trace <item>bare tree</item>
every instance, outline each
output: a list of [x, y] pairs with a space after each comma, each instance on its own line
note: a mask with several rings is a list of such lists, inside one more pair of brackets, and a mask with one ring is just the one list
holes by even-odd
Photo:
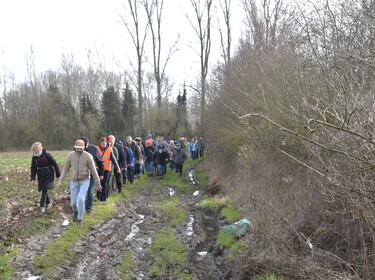
[[168, 63], [171, 57], [176, 50], [176, 46], [178, 42], [178, 38], [169, 49], [164, 62], [162, 62], [162, 50], [163, 52], [162, 43], [162, 29], [161, 31], [162, 16], [164, 1], [152, 0], [144, 0], [143, 4], [148, 18], [148, 23], [150, 27], [152, 38], [153, 62], [154, 74], [156, 83], [157, 97], [157, 105], [160, 110], [162, 103], [162, 84], [165, 79], [165, 71]]
[[[294, 231], [292, 235], [315, 250], [313, 254], [319, 262], [323, 259], [348, 271], [359, 279], [371, 279], [374, 274], [374, 218], [375, 214], [373, 182], [375, 166], [374, 155], [374, 83], [372, 77], [375, 71], [373, 60], [373, 39], [369, 39], [369, 30], [374, 30], [373, 1], [322, 1], [318, 3], [311, 1], [298, 6], [300, 12], [289, 38], [285, 26], [291, 26], [281, 8], [283, 3], [276, 1], [276, 10], [270, 6], [270, 2], [264, 1], [260, 11], [256, 10], [255, 1], [250, 1], [247, 9], [252, 35], [231, 61], [238, 69], [224, 83], [231, 86], [230, 92], [224, 87], [220, 102], [226, 104], [237, 120], [226, 116], [226, 123], [235, 123], [237, 139], [242, 132], [244, 143], [237, 146], [250, 160], [260, 153], [260, 145], [271, 150], [289, 158], [305, 170], [310, 184], [314, 189], [303, 189], [312, 196], [318, 194], [311, 202], [319, 206], [314, 209], [303, 205], [299, 206], [303, 213], [298, 222], [292, 220]], [[321, 237], [316, 235], [326, 222], [323, 216], [332, 217], [331, 227]], [[282, 200], [284, 194], [278, 194], [274, 200]], [[330, 244], [341, 244], [346, 244], [338, 249]], [[244, 169], [248, 172], [248, 161], [244, 161]], [[282, 208], [286, 213], [292, 205]], [[334, 237], [330, 242], [326, 241], [327, 236]], [[293, 193], [299, 193], [297, 184]], [[297, 173], [291, 171], [292, 180]], [[222, 109], [216, 115], [223, 115]], [[249, 141], [249, 136], [257, 139]], [[261, 190], [256, 189], [258, 195]]]
[[222, 28], [220, 24], [220, 19], [218, 18], [219, 27], [220, 39], [222, 51], [222, 55], [224, 60], [224, 63], [227, 67], [230, 63], [231, 53], [231, 45], [232, 41], [231, 32], [231, 0], [224, 0], [220, 1], [220, 6], [225, 25], [223, 29]]
[[200, 105], [200, 112], [201, 116], [200, 123], [201, 127], [204, 127], [204, 116], [206, 101], [206, 87], [207, 77], [209, 65], [209, 58], [211, 50], [211, 16], [212, 0], [204, 0], [204, 7], [201, 7], [201, 0], [189, 0], [194, 10], [195, 15], [196, 19], [196, 25], [188, 16], [188, 19], [192, 26], [198, 38], [200, 45], [198, 54], [200, 58], [200, 96], [201, 100]]
[[[139, 16], [139, 7], [141, 4], [141, 2], [136, 0], [128, 0], [127, 3], [129, 11], [132, 20], [131, 24], [126, 17], [121, 15], [120, 16], [131, 38], [136, 51], [137, 62], [135, 67], [137, 75], [136, 83], [138, 102], [138, 118], [139, 126], [142, 127], [143, 123], [143, 100], [142, 87], [143, 73], [142, 66], [144, 58], [145, 50], [145, 44], [149, 26], [147, 22], [142, 28]], [[129, 62], [133, 65], [132, 61]], [[143, 27], [143, 33], [141, 29], [142, 29]]]
[[246, 14], [248, 26], [250, 31], [249, 35], [254, 43], [254, 45], [258, 47], [270, 45], [275, 46], [277, 39], [277, 31], [283, 30], [280, 27], [280, 22], [282, 10], [284, 4], [284, 0], [260, 0], [261, 9], [258, 11], [257, 1], [253, 0], [242, 0], [242, 4]]

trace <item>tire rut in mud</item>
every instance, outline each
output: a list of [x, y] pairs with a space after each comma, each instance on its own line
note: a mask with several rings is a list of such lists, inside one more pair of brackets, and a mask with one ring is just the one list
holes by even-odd
[[[138, 196], [128, 200], [119, 202], [116, 206], [116, 212], [111, 218], [91, 227], [90, 232], [81, 238], [75, 245], [73, 250], [79, 255], [69, 264], [57, 267], [54, 275], [54, 279], [93, 279], [101, 280], [108, 279], [122, 279], [121, 274], [118, 270], [126, 254], [131, 252], [132, 258], [131, 279], [179, 279], [167, 274], [161, 278], [150, 275], [150, 267], [154, 261], [148, 252], [154, 241], [156, 233], [163, 229], [168, 228], [163, 217], [163, 211], [155, 205], [163, 198], [167, 198], [172, 195], [178, 196], [179, 200], [176, 207], [184, 208], [187, 212], [184, 222], [174, 228], [177, 240], [183, 245], [187, 245], [189, 249], [187, 256], [187, 266], [183, 269], [184, 273], [191, 274], [192, 279], [230, 279], [230, 270], [223, 257], [214, 247], [218, 230], [220, 226], [220, 218], [218, 212], [199, 206], [203, 187], [194, 179], [194, 168], [189, 170], [188, 177], [194, 187], [194, 193], [189, 194], [183, 193], [170, 186], [163, 186], [157, 193], [152, 193], [153, 186], [158, 181], [152, 180], [147, 184], [139, 187]], [[44, 279], [42, 275], [39, 279]], [[22, 272], [17, 274], [21, 276]]]

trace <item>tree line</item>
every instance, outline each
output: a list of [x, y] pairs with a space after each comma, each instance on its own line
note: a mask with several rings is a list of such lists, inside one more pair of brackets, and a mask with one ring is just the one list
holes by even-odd
[[[237, 258], [238, 280], [262, 272], [276, 272], [290, 279], [345, 279], [347, 275], [369, 280], [375, 273], [375, 194], [374, 189], [375, 167], [374, 130], [375, 126], [374, 59], [375, 2], [368, 0], [297, 1], [273, 0], [221, 0], [213, 10], [213, 1], [189, 1], [196, 17], [188, 19], [198, 38], [197, 53], [200, 59], [200, 71], [195, 84], [188, 85], [175, 101], [169, 99], [171, 85], [165, 71], [176, 44], [169, 48], [163, 61], [161, 54], [163, 1], [128, 1], [123, 4], [128, 13], [121, 16], [137, 52], [132, 71], [118, 74], [106, 71], [101, 64], [83, 69], [67, 56], [63, 58], [61, 71], [50, 71], [36, 75], [30, 66], [29, 81], [4, 89], [0, 105], [0, 148], [24, 146], [36, 139], [61, 147], [65, 142], [71, 145], [73, 137], [84, 134], [94, 139], [103, 132], [123, 137], [122, 133], [138, 135], [157, 131], [167, 137], [194, 134], [204, 135], [207, 149], [207, 167], [214, 187], [218, 185], [240, 207], [242, 212], [251, 216], [257, 230], [247, 241], [251, 246]], [[209, 68], [214, 9], [221, 20], [219, 32], [223, 59], [209, 72]], [[246, 32], [234, 49], [231, 37], [233, 3], [240, 5], [245, 14]], [[145, 73], [143, 68], [144, 56], [144, 42], [148, 37], [146, 30], [151, 30], [153, 49], [153, 73]], [[147, 20], [141, 25], [139, 13], [142, 9], [147, 15]]]

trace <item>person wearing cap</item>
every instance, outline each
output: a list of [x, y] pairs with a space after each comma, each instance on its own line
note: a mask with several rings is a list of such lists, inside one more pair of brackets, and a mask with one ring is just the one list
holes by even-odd
[[79, 138], [75, 143], [74, 150], [67, 155], [67, 157], [62, 174], [61, 175], [57, 184], [57, 187], [61, 186], [64, 179], [67, 175], [70, 170], [71, 172], [70, 188], [71, 200], [71, 206], [73, 210], [73, 221], [77, 222], [78, 225], [81, 225], [83, 217], [85, 206], [85, 199], [87, 191], [89, 187], [91, 174], [94, 177], [95, 183], [98, 187], [98, 189], [101, 189], [100, 180], [98, 173], [95, 166], [94, 160], [91, 154], [85, 151], [85, 142]]
[[177, 141], [175, 144], [175, 148], [176, 147], [173, 152], [173, 156], [172, 157], [175, 164], [175, 168], [177, 176], [180, 178], [182, 178], [182, 174], [183, 166], [184, 163], [187, 159], [187, 155], [183, 149], [181, 149], [181, 142]]
[[140, 179], [141, 172], [142, 173], [144, 173], [144, 166], [143, 168], [144, 160], [144, 147], [142, 143], [142, 139], [140, 137], [136, 137], [135, 140], [135, 146], [134, 146], [136, 154], [135, 171], [135, 177], [139, 179]]
[[[100, 180], [102, 180], [104, 175], [104, 165], [103, 160], [96, 147], [96, 146], [90, 143], [88, 137], [84, 136], [83, 135], [80, 139], [84, 141], [85, 145], [85, 150], [93, 156], [94, 161]], [[94, 199], [95, 181], [93, 176], [91, 174], [90, 178], [90, 182], [86, 197], [85, 208], [87, 214], [91, 214]]]

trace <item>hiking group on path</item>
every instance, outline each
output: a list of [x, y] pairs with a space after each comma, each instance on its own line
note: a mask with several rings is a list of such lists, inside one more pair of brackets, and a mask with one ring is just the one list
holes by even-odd
[[38, 190], [42, 192], [39, 206], [43, 214], [52, 204], [48, 195], [48, 190], [54, 189], [54, 177], [58, 179], [56, 187], [60, 186], [70, 170], [70, 191], [71, 205], [73, 212], [73, 221], [81, 225], [84, 212], [91, 214], [96, 192], [97, 201], [104, 204], [113, 192], [121, 193], [122, 186], [128, 183], [132, 184], [135, 179], [139, 179], [145, 172], [149, 177], [156, 176], [161, 180], [168, 169], [175, 171], [178, 178], [182, 178], [183, 165], [189, 155], [194, 160], [204, 155], [205, 146], [202, 137], [193, 137], [189, 142], [185, 136], [175, 140], [165, 140], [163, 136], [157, 136], [154, 140], [151, 133], [144, 140], [138, 136], [134, 139], [129, 135], [124, 142], [118, 140], [112, 135], [100, 138], [97, 145], [90, 144], [88, 137], [83, 136], [76, 140], [73, 151], [68, 154], [62, 173], [54, 157], [44, 148], [40, 142], [35, 142], [31, 148], [32, 153], [31, 172], [30, 178], [32, 182], [38, 181]]

